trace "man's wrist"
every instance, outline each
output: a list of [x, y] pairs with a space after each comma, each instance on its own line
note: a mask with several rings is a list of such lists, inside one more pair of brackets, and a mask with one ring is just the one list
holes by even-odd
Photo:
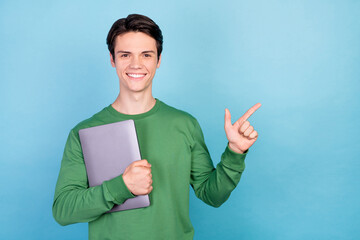
[[116, 204], [121, 204], [126, 200], [130, 198], [134, 198], [135, 196], [127, 187], [123, 179], [122, 174], [114, 178], [104, 182], [105, 185], [112, 197], [114, 198], [113, 201]]
[[242, 154], [247, 150], [243, 151], [240, 149], [234, 146], [229, 142], [228, 145], [229, 148], [233, 151], [240, 154]]

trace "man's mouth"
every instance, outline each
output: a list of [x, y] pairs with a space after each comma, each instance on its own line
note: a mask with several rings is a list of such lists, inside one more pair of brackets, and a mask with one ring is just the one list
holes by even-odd
[[142, 78], [147, 74], [135, 74], [127, 73], [127, 77], [128, 76], [132, 78], [138, 79]]

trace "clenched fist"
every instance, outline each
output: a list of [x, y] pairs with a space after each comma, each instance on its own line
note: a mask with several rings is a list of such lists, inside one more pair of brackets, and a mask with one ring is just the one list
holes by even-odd
[[143, 160], [136, 161], [129, 165], [125, 170], [123, 174], [123, 179], [125, 184], [130, 191], [135, 195], [144, 195], [148, 194], [152, 191], [153, 187], [152, 186], [152, 182], [151, 165], [147, 160], [143, 159]]

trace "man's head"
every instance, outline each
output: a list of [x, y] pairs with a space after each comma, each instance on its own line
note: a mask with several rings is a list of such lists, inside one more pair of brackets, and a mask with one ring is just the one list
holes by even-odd
[[112, 26], [108, 34], [106, 42], [107, 42], [108, 48], [115, 62], [115, 56], [114, 51], [116, 43], [116, 38], [120, 35], [130, 32], [141, 32], [153, 38], [156, 41], [157, 55], [158, 60], [162, 52], [163, 38], [162, 33], [158, 25], [154, 21], [147, 17], [142, 15], [136, 14], [131, 14], [124, 18], [120, 19], [115, 22]]
[[150, 19], [144, 16], [132, 14], [125, 19], [120, 19], [114, 23], [109, 32], [107, 39], [108, 46], [110, 53], [110, 60], [111, 64], [116, 70], [119, 80], [120, 87], [122, 95], [142, 93], [151, 94], [152, 88], [152, 81], [155, 75], [156, 71], [160, 66], [161, 61], [162, 41], [162, 36], [161, 31], [157, 25]]

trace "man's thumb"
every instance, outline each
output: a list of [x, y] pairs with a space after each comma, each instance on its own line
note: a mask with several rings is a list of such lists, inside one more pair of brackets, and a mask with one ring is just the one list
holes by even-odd
[[151, 164], [145, 159], [141, 160], [140, 160], [133, 162], [134, 166], [138, 166], [151, 167]]
[[231, 116], [230, 112], [226, 107], [225, 112], [225, 116], [224, 121], [225, 119], [224, 123], [225, 121], [224, 125], [225, 129], [226, 129], [232, 125], [231, 120]]

